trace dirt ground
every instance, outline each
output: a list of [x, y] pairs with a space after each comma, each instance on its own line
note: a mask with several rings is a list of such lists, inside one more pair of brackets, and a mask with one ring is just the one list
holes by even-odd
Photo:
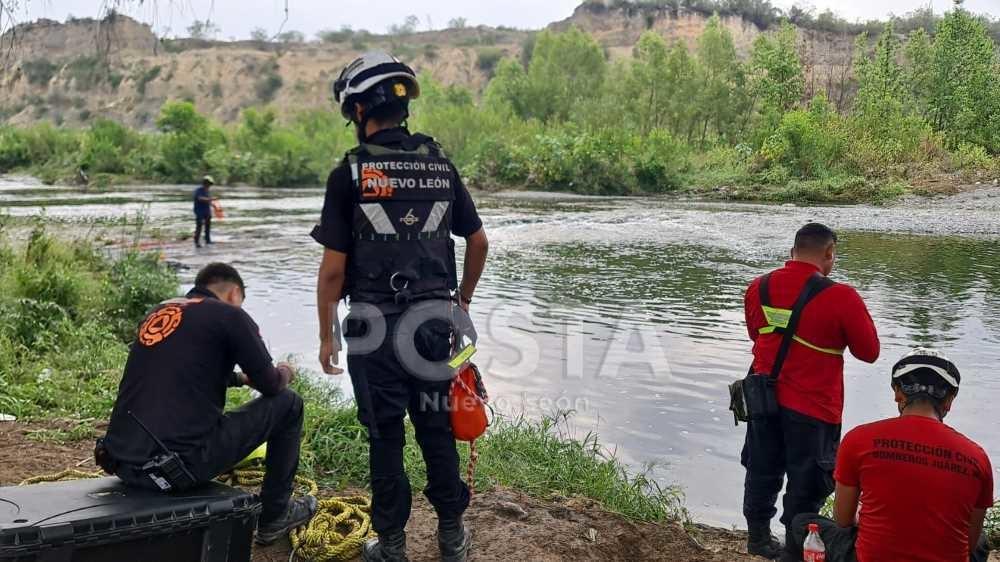
[[[531, 562], [580, 561], [759, 562], [763, 559], [746, 555], [743, 533], [696, 525], [685, 530], [678, 524], [658, 524], [640, 523], [603, 511], [594, 501], [579, 498], [535, 499], [513, 490], [499, 489], [476, 494], [465, 518], [473, 531], [473, 552], [470, 559], [475, 562], [522, 560]], [[68, 431], [74, 424], [54, 422], [44, 424], [0, 423], [0, 486], [16, 485], [27, 477], [60, 472], [65, 469], [95, 471], [92, 459], [92, 443], [89, 439], [68, 444], [59, 444], [45, 437], [55, 430]], [[436, 518], [430, 506], [422, 496], [416, 495], [408, 530], [408, 551], [412, 562], [438, 561], [436, 539]], [[271, 547], [254, 549], [253, 562], [287, 562], [291, 545], [283, 541]], [[332, 495], [349, 495], [353, 492], [338, 491]], [[1000, 560], [994, 553], [991, 562]]]
[[[741, 536], [737, 533], [707, 528], [696, 528], [688, 533], [678, 524], [660, 525], [634, 522], [606, 512], [590, 500], [573, 498], [539, 500], [514, 491], [501, 489], [476, 494], [465, 518], [475, 534], [472, 561], [508, 561], [514, 559], [537, 561], [588, 560], [613, 561], [658, 560], [676, 562], [711, 561], [749, 562], [756, 559], [740, 552]], [[95, 471], [92, 459], [92, 443], [89, 439], [67, 444], [57, 443], [47, 437], [54, 430], [70, 430], [73, 424], [56, 422], [43, 424], [0, 423], [0, 486], [15, 485], [28, 477], [56, 473], [65, 469]], [[436, 517], [423, 496], [417, 494], [408, 530], [408, 551], [413, 562], [437, 560]], [[254, 562], [286, 562], [289, 558], [289, 544], [285, 540], [273, 547], [255, 549]]]

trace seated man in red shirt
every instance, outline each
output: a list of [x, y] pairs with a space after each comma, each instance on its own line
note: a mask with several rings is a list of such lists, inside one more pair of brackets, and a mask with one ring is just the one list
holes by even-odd
[[901, 416], [856, 427], [845, 436], [839, 448], [836, 470], [835, 522], [809, 513], [794, 518], [784, 560], [802, 560], [801, 551], [809, 523], [818, 523], [826, 549], [826, 562], [985, 562], [989, 555], [982, 529], [986, 510], [993, 504], [992, 466], [983, 448], [942, 422], [957, 396], [961, 376], [954, 364], [937, 351], [920, 348], [908, 354], [892, 368], [892, 386]]

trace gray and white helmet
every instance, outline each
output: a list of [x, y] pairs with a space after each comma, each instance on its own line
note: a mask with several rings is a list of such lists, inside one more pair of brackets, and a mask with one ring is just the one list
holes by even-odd
[[419, 98], [420, 88], [414, 71], [395, 57], [385, 52], [376, 51], [364, 54], [345, 67], [333, 86], [334, 97], [345, 118], [350, 119], [353, 111], [348, 102], [352, 98], [370, 93], [372, 89], [394, 78], [393, 84], [398, 86], [380, 96], [387, 101], [393, 97], [408, 100]]
[[898, 384], [905, 395], [927, 394], [935, 398], [942, 398], [950, 392], [957, 391], [961, 381], [961, 376], [955, 364], [939, 351], [933, 349], [920, 347], [913, 350], [907, 354], [894, 365], [892, 371], [892, 380], [894, 384]]

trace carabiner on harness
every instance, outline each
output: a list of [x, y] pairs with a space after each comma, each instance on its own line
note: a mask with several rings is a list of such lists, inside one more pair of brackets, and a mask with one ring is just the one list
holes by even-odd
[[[400, 272], [394, 272], [389, 279], [389, 286], [393, 291], [395, 304], [399, 305], [408, 303], [411, 299], [412, 295], [409, 289], [410, 278]], [[402, 279], [402, 287], [397, 287], [397, 279]]]

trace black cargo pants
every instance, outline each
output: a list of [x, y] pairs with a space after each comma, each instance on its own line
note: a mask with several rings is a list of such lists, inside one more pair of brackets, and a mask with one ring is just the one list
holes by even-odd
[[[843, 528], [838, 526], [834, 521], [814, 513], [804, 513], [796, 516], [789, 527], [789, 540], [782, 558], [782, 562], [798, 561], [802, 560], [802, 547], [808, 535], [808, 525], [813, 523], [819, 526], [820, 537], [826, 549], [826, 562], [856, 562], [855, 543], [857, 535], [857, 527]], [[990, 550], [984, 533], [980, 538], [977, 548], [970, 555], [970, 562], [988, 562]], [[900, 537], [904, 542], [906, 537]]]
[[[260, 494], [262, 504], [261, 523], [266, 524], [285, 514], [294, 486], [294, 478], [297, 471], [304, 413], [303, 401], [295, 391], [287, 389], [274, 396], [257, 398], [237, 409], [226, 413], [219, 421], [214, 431], [206, 437], [200, 446], [190, 451], [178, 451], [188, 468], [199, 482], [207, 482], [230, 470], [266, 441], [265, 475]], [[156, 489], [151, 481], [134, 467], [120, 466], [117, 475], [129, 485]]]
[[748, 424], [745, 444], [740, 459], [746, 470], [743, 511], [749, 527], [768, 526], [777, 512], [776, 501], [787, 474], [788, 482], [783, 499], [783, 512], [780, 520], [787, 529], [795, 516], [802, 513], [817, 513], [835, 488], [833, 477], [836, 455], [841, 435], [841, 425], [828, 423], [781, 407], [779, 416], [762, 422], [753, 421]]
[[[369, 430], [373, 528], [380, 535], [404, 530], [411, 511], [412, 491], [404, 468], [403, 453], [405, 442], [404, 417], [408, 411], [427, 469], [427, 484], [423, 492], [442, 520], [459, 518], [469, 505], [470, 493], [459, 472], [459, 459], [447, 405], [450, 381], [431, 382], [413, 376], [401, 365], [393, 343], [400, 314], [386, 315], [386, 336], [377, 350], [368, 354], [351, 354], [348, 348], [348, 366], [359, 410], [358, 418]], [[428, 361], [441, 361], [450, 355], [450, 328], [444, 321], [431, 321], [422, 325], [414, 336], [417, 351]], [[348, 338], [365, 336], [366, 330], [364, 323], [348, 320], [346, 334]]]

